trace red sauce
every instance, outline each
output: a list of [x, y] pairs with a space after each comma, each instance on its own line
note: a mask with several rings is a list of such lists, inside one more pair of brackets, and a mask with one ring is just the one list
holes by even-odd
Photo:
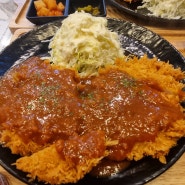
[[103, 156], [104, 156], [106, 147], [105, 144], [105, 135], [103, 131], [90, 131], [85, 134], [81, 136], [78, 135], [71, 137], [67, 140], [59, 140], [56, 142], [56, 146], [57, 150], [61, 155], [63, 159], [68, 159], [72, 160], [75, 164], [82, 164], [86, 162], [88, 160], [86, 159], [99, 158]]
[[[53, 143], [59, 140], [66, 140], [72, 137], [81, 136], [91, 131], [96, 131], [100, 130], [104, 132], [106, 139], [111, 140], [119, 140], [119, 144], [113, 147], [109, 147], [110, 153], [109, 159], [120, 160], [125, 159], [126, 153], [130, 151], [136, 142], [149, 141], [154, 140], [159, 131], [167, 129], [173, 121], [184, 118], [180, 106], [176, 106], [164, 100], [161, 96], [161, 94], [153, 84], [151, 87], [144, 82], [138, 81], [117, 69], [110, 69], [102, 73], [97, 77], [90, 77], [81, 79], [75, 75], [74, 71], [67, 69], [60, 70], [52, 68], [51, 65], [47, 64], [36, 58], [31, 58], [22, 64], [12, 69], [4, 76], [0, 82], [0, 128], [6, 129], [15, 130], [26, 143], [31, 140], [39, 144]], [[76, 150], [84, 145], [79, 145]], [[58, 144], [58, 152], [60, 148]]]

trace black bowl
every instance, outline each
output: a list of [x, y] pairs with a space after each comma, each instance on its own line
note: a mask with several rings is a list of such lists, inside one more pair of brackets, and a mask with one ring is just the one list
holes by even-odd
[[30, 3], [26, 16], [27, 19], [34, 24], [39, 25], [40, 25], [54, 21], [61, 19], [61, 20], [65, 18], [70, 14], [74, 13], [79, 8], [84, 7], [90, 5], [93, 7], [98, 7], [98, 8], [100, 12], [101, 13], [97, 16], [104, 17], [106, 16], [106, 9], [105, 0], [57, 0], [57, 4], [58, 2], [62, 2], [64, 4], [65, 8], [63, 14], [63, 16], [37, 16], [36, 10], [34, 5], [34, 1], [36, 0], [31, 0]]
[[90, 5], [93, 7], [98, 7], [98, 8], [100, 12], [101, 13], [97, 16], [104, 17], [106, 16], [106, 9], [105, 0], [69, 0], [69, 12], [68, 10], [69, 14], [75, 13], [74, 12], [80, 7], [84, 7]]

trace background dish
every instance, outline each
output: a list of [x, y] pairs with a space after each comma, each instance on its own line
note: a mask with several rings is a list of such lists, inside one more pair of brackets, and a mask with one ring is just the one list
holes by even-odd
[[139, 1], [131, 3], [126, 2], [123, 0], [109, 0], [111, 4], [118, 8], [120, 10], [126, 13], [136, 19], [138, 19], [141, 21], [145, 22], [145, 24], [151, 25], [159, 27], [175, 27], [173, 28], [180, 27], [185, 27], [185, 19], [169, 19], [157, 17], [156, 16], [148, 15], [148, 14], [150, 11], [145, 8], [137, 10], [137, 7], [142, 5], [141, 1]]
[[[150, 57], [157, 56], [160, 60], [168, 61], [176, 67], [181, 67], [182, 70], [185, 71], [185, 60], [181, 54], [170, 44], [165, 40], [158, 35], [147, 29], [136, 25], [137, 24], [112, 19], [108, 19], [108, 27], [112, 30], [117, 32], [120, 36], [121, 43], [123, 48], [125, 49], [127, 53], [132, 53], [136, 55], [141, 56], [145, 53]], [[162, 164], [157, 160], [149, 158], [144, 158], [143, 160], [136, 162], [132, 162], [129, 168], [125, 170], [113, 177], [107, 178], [94, 178], [88, 175], [83, 179], [75, 185], [82, 185], [86, 184], [91, 185], [97, 184], [95, 185], [137, 185], [145, 183], [151, 180], [156, 177], [162, 173], [175, 163], [184, 152], [185, 150], [185, 138], [179, 139], [179, 141], [177, 146], [172, 149], [167, 157], [167, 164]], [[16, 64], [22, 62], [31, 56], [35, 55], [40, 56], [44, 56], [48, 55], [48, 48], [49, 40], [55, 33], [61, 25], [61, 21], [58, 21], [40, 26], [22, 36], [16, 40], [10, 45], [6, 48], [0, 53], [0, 75], [2, 76], [11, 66]], [[25, 173], [21, 172], [11, 165], [20, 156], [16, 155], [12, 155], [9, 149], [0, 146], [0, 164], [8, 171], [13, 175], [27, 184], [34, 185], [44, 185], [44, 183], [40, 183], [36, 181], [30, 183], [27, 178]], [[15, 50], [17, 52], [11, 52]]]
[[51, 21], [55, 21], [60, 19], [61, 20], [65, 18], [70, 14], [75, 12], [79, 7], [84, 7], [90, 5], [92, 5], [92, 7], [98, 7], [100, 12], [101, 13], [97, 16], [103, 17], [106, 16], [106, 9], [105, 0], [95, 0], [97, 1], [91, 0], [80, 0], [82, 1], [74, 0], [57, 0], [57, 2], [62, 2], [65, 7], [65, 9], [63, 13], [65, 15], [61, 16], [37, 16], [36, 11], [34, 4], [34, 1], [36, 0], [31, 0], [30, 3], [26, 16], [27, 19], [31, 22], [37, 25], [39, 25], [51, 22]]

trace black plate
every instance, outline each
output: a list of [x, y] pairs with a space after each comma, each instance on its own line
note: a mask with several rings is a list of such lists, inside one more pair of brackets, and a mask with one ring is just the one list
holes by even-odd
[[[132, 53], [136, 55], [141, 56], [145, 53], [150, 57], [157, 56], [160, 60], [168, 61], [176, 67], [180, 67], [184, 72], [185, 68], [185, 60], [181, 54], [171, 45], [165, 40], [151, 31], [148, 30], [133, 23], [116, 20], [112, 19], [108, 19], [108, 27], [112, 30], [118, 32], [121, 40], [122, 46], [128, 53]], [[120, 173], [113, 177], [107, 178], [94, 178], [88, 175], [83, 179], [75, 185], [136, 185], [143, 184], [151, 180], [156, 177], [162, 173], [175, 163], [184, 152], [185, 150], [185, 138], [181, 138], [176, 147], [172, 148], [167, 158], [167, 164], [162, 164], [157, 160], [147, 157], [137, 162], [132, 162], [130, 167], [126, 170]], [[27, 33], [16, 40], [3, 51], [0, 55], [0, 75], [2, 76], [11, 66], [15, 64], [23, 61], [33, 55], [44, 56], [48, 55], [48, 47], [49, 39], [53, 36], [56, 31], [61, 25], [61, 21], [56, 21], [39, 27]], [[45, 183], [39, 183], [36, 181], [30, 183], [26, 177], [26, 174], [18, 170], [10, 164], [14, 163], [19, 156], [11, 154], [10, 150], [1, 146], [0, 147], [0, 164], [8, 171], [17, 178], [28, 184], [37, 185], [41, 185]]]
[[37, 16], [36, 10], [34, 5], [34, 1], [36, 0], [31, 0], [30, 3], [26, 16], [27, 19], [31, 22], [37, 25], [40, 25], [48, 23], [54, 21], [58, 20], [62, 20], [68, 16], [68, 15], [73, 13], [78, 10], [76, 8], [83, 7], [90, 5], [93, 7], [98, 7], [100, 11], [100, 14], [97, 16], [104, 17], [106, 16], [106, 9], [105, 0], [57, 0], [57, 3], [62, 2], [65, 7], [63, 14], [63, 16]]
[[185, 26], [185, 19], [170, 19], [158, 17], [151, 15], [147, 14], [151, 12], [145, 8], [137, 10], [137, 7], [142, 5], [142, 0], [135, 2], [132, 3], [126, 2], [123, 0], [109, 0], [112, 5], [113, 5], [122, 11], [128, 14], [128, 16], [130, 16], [137, 20], [138, 21], [142, 24], [143, 23], [146, 25], [151, 25], [155, 26], [162, 27], [184, 28]]

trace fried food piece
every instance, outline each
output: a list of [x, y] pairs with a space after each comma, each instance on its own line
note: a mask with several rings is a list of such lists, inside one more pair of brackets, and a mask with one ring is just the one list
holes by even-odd
[[30, 155], [33, 153], [38, 151], [45, 147], [47, 147], [38, 144], [32, 141], [30, 141], [26, 143], [22, 140], [20, 136], [14, 132], [9, 130], [3, 130], [0, 136], [0, 142], [3, 143], [4, 146], [10, 148], [12, 154], [20, 154], [21, 156]]
[[[74, 131], [66, 140], [54, 140], [55, 143], [50, 146], [44, 146], [44, 149], [32, 142], [24, 143], [17, 134], [7, 129], [8, 126], [4, 122], [3, 112], [6, 113], [6, 111], [1, 111], [2, 117], [2, 133], [0, 140], [2, 142], [11, 149], [13, 153], [19, 153], [22, 155], [30, 155], [30, 153], [35, 153], [30, 156], [23, 157], [17, 160], [16, 167], [21, 170], [29, 173], [29, 177], [32, 179], [38, 178], [38, 179], [52, 184], [61, 183], [76, 182], [92, 169], [92, 167], [97, 164], [103, 157], [107, 156], [106, 151], [110, 152], [110, 148], [105, 143], [105, 136], [99, 137], [98, 134], [92, 134], [97, 137], [90, 137], [91, 135], [78, 136], [74, 135]], [[158, 59], [149, 59], [145, 56], [139, 59], [134, 57], [127, 61], [116, 61], [118, 67], [132, 76], [137, 79], [145, 82], [150, 86], [155, 86], [163, 95], [165, 99], [176, 108], [181, 107], [183, 114], [183, 107], [180, 106], [180, 102], [184, 100], [185, 94], [180, 90], [185, 86], [178, 81], [184, 78], [184, 73], [179, 69], [174, 69], [170, 64], [156, 61]], [[178, 140], [185, 135], [185, 121], [183, 115], [179, 118], [174, 120], [169, 126], [157, 131], [157, 135], [154, 141], [146, 141], [134, 143], [132, 150], [127, 153], [126, 158], [130, 160], [139, 160], [146, 156], [150, 156], [159, 159], [162, 163], [166, 162], [165, 156], [167, 155], [171, 147], [175, 146]], [[97, 138], [98, 142], [90, 142], [88, 145], [89, 138]], [[95, 152], [97, 147], [101, 148], [101, 152]], [[84, 157], [80, 157], [83, 152]], [[100, 141], [102, 145], [97, 144]], [[84, 149], [82, 153], [80, 148]], [[122, 151], [126, 150], [124, 147]], [[26, 75], [30, 76], [27, 72]], [[14, 80], [16, 81], [16, 75]], [[70, 169], [67, 172], [66, 169]], [[77, 133], [82, 133], [81, 131]], [[81, 159], [86, 159], [82, 161]], [[180, 108], [179, 112], [181, 112]]]
[[163, 62], [159, 62], [157, 58], [148, 59], [146, 55], [145, 55], [139, 59], [137, 57], [129, 58], [127, 62], [124, 61], [119, 59], [116, 60], [117, 65], [121, 67], [123, 71], [124, 71], [138, 80], [144, 81], [150, 86], [154, 86], [158, 88], [165, 99], [171, 103], [175, 104], [179, 104], [179, 102], [184, 101], [185, 97], [185, 93], [181, 90], [184, 88], [184, 84], [179, 82], [181, 80], [185, 77], [185, 73], [180, 70], [182, 69], [178, 68], [174, 69], [174, 68], [171, 64]]
[[133, 148], [131, 152], [127, 154], [127, 159], [129, 160], [133, 160], [137, 161], [141, 159], [146, 156], [152, 156], [152, 158], [156, 158], [159, 159], [160, 162], [165, 164], [166, 163], [166, 159], [165, 156], [169, 153], [170, 149], [176, 145], [178, 139], [184, 136], [185, 136], [185, 120], [179, 120], [172, 124], [172, 128], [171, 126], [165, 133], [164, 131], [159, 133], [155, 140], [155, 142], [148, 142], [136, 143]]
[[[48, 182], [52, 184], [56, 184], [73, 182], [74, 183], [83, 178], [85, 174], [90, 172], [92, 168], [100, 162], [102, 158], [109, 154], [104, 151], [101, 155], [94, 158], [86, 158], [83, 162], [77, 163], [70, 157], [66, 155], [64, 158], [57, 152], [55, 143], [54, 144], [28, 157], [22, 157], [16, 161], [16, 167], [21, 170], [29, 173], [29, 176], [32, 180], [38, 177], [39, 180]], [[185, 135], [185, 120], [179, 120], [173, 124], [172, 128], [165, 132], [161, 132], [156, 139], [155, 142], [136, 143], [134, 147], [131, 152], [127, 155], [127, 159], [136, 161], [146, 156], [151, 156], [154, 158], [158, 158], [162, 163], [166, 163], [165, 155], [169, 152], [170, 148], [176, 145], [177, 139]], [[67, 143], [64, 150], [69, 149], [69, 145]], [[116, 142], [112, 143], [116, 145]]]
[[102, 158], [108, 154], [106, 150], [105, 141], [105, 135], [100, 131], [96, 131], [98, 132], [93, 131], [81, 137], [77, 136], [65, 141], [61, 140], [54, 144], [38, 152], [37, 152], [30, 156], [26, 156], [21, 158], [17, 160], [15, 164], [18, 169], [29, 173], [29, 177], [32, 179], [38, 178], [39, 181], [44, 181], [51, 184], [57, 184], [74, 183], [83, 178], [86, 173], [90, 172], [92, 168], [98, 164]]
[[68, 183], [72, 182], [74, 183], [83, 178], [85, 174], [91, 171], [92, 167], [96, 166], [102, 158], [103, 156], [99, 158], [95, 158], [87, 160], [83, 165], [76, 165], [69, 160], [62, 160], [61, 157], [57, 151], [55, 145], [52, 145], [30, 156], [23, 157], [21, 158], [16, 161], [16, 166], [18, 169], [28, 173], [30, 174], [28, 176], [32, 179], [38, 178], [38, 180], [47, 182], [51, 184], [55, 184]]

